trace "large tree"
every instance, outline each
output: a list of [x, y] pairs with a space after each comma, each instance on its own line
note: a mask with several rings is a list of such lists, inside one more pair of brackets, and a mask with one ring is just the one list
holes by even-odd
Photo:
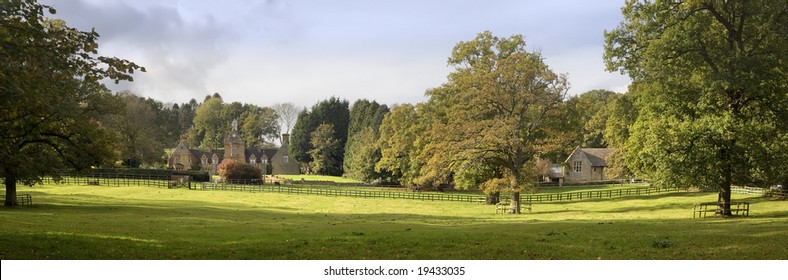
[[788, 2], [764, 0], [746, 1], [699, 1], [628, 1], [623, 9], [624, 21], [615, 29], [606, 33], [605, 60], [609, 71], [619, 70], [630, 75], [637, 91], [640, 111], [629, 133], [627, 163], [631, 168], [656, 180], [657, 185], [687, 186], [718, 187], [722, 215], [730, 215], [731, 185], [761, 185], [786, 180], [788, 165], [788, 73], [785, 59], [788, 55]]
[[294, 126], [299, 114], [299, 110], [296, 106], [291, 103], [278, 103], [272, 106], [272, 108], [277, 114], [281, 129], [284, 128], [286, 134], [290, 134], [290, 129]]
[[241, 131], [247, 146], [247, 147], [262, 148], [270, 148], [275, 146], [274, 140], [279, 138], [278, 136], [281, 129], [278, 120], [278, 116], [274, 109], [267, 107], [263, 107], [261, 108], [253, 105], [249, 105], [246, 111], [243, 113], [241, 118], [242, 122]]
[[223, 147], [223, 137], [232, 120], [227, 121], [224, 117], [228, 114], [224, 114], [224, 105], [222, 99], [211, 97], [204, 102], [196, 109], [193, 121], [196, 132], [202, 134], [204, 138], [200, 144], [202, 148], [217, 149]]
[[151, 165], [162, 160], [164, 147], [157, 134], [159, 130], [155, 111], [144, 98], [136, 96], [128, 90], [117, 94], [125, 108], [120, 114], [107, 116], [107, 124], [117, 136], [120, 155], [122, 161], [125, 166], [136, 168], [143, 164]]
[[364, 99], [355, 101], [350, 110], [347, 142], [344, 151], [344, 160], [343, 164], [345, 176], [362, 181], [370, 181], [381, 178], [381, 174], [375, 171], [375, 163], [380, 160], [380, 150], [376, 144], [377, 139], [379, 135], [378, 131], [384, 117], [389, 111], [388, 106], [379, 104], [377, 102]]
[[428, 127], [422, 110], [416, 108], [424, 108], [423, 103], [416, 106], [409, 104], [402, 104], [393, 106], [390, 113], [386, 114], [379, 129], [379, 138], [376, 143], [381, 152], [381, 157], [375, 166], [375, 171], [390, 173], [392, 177], [392, 181], [398, 182], [403, 185], [412, 186], [416, 184], [416, 180], [420, 175], [421, 167], [424, 165], [419, 156], [423, 150], [425, 142], [421, 140]]
[[473, 41], [461, 42], [454, 47], [449, 62], [455, 69], [448, 77], [449, 81], [440, 87], [429, 91], [429, 105], [443, 112], [432, 119], [432, 130], [426, 149], [430, 158], [422, 175], [433, 177], [451, 171], [455, 177], [473, 177], [488, 194], [506, 190], [512, 194], [512, 210], [519, 214], [519, 192], [536, 189], [536, 157], [563, 149], [568, 142], [563, 129], [564, 109], [563, 100], [568, 89], [565, 77], [554, 73], [550, 70], [539, 53], [526, 51], [524, 38], [518, 34], [505, 39], [496, 37], [489, 32], [482, 32]]
[[312, 148], [309, 153], [313, 160], [310, 163], [310, 170], [318, 174], [334, 175], [342, 171], [338, 170], [341, 165], [337, 162], [338, 154], [341, 150], [339, 141], [335, 136], [333, 124], [322, 123], [314, 132], [311, 133], [311, 140]]
[[54, 15], [56, 9], [30, 0], [17, 1], [3, 1], [0, 5], [0, 115], [0, 177], [4, 178], [6, 189], [5, 206], [16, 206], [16, 183], [33, 184], [56, 169], [65, 168], [82, 169], [102, 164], [115, 157], [111, 135], [100, 121], [103, 115], [119, 112], [119, 103], [99, 81], [106, 78], [116, 81], [130, 80], [134, 70], [144, 70], [132, 62], [112, 57], [97, 56], [97, 39], [99, 35], [94, 31], [87, 32], [68, 27], [64, 21], [45, 17], [45, 10]]
[[579, 122], [579, 127], [575, 129], [583, 134], [579, 145], [583, 147], [594, 148], [602, 148], [607, 147], [611, 144], [605, 137], [605, 130], [611, 107], [613, 102], [621, 96], [614, 92], [606, 90], [591, 90], [580, 95], [572, 97], [567, 101], [567, 105]]
[[328, 124], [332, 125], [333, 131], [333, 138], [337, 140], [340, 144], [330, 154], [335, 157], [329, 163], [338, 165], [323, 170], [329, 170], [332, 172], [324, 175], [331, 175], [340, 176], [343, 172], [343, 168], [344, 148], [346, 144], [348, 135], [349, 115], [349, 104], [347, 100], [341, 100], [335, 97], [325, 100], [323, 100], [312, 106], [310, 111], [304, 110], [300, 113], [293, 128], [291, 139], [290, 150], [290, 155], [307, 167], [309, 166], [313, 159], [310, 154], [312, 140], [310, 135], [322, 124]]

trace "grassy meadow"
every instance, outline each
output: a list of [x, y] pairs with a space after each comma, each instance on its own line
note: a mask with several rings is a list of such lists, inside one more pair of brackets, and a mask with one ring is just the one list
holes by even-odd
[[721, 219], [717, 218], [692, 219], [693, 203], [715, 201], [716, 193], [676, 192], [630, 197], [535, 204], [532, 214], [512, 215], [495, 214], [495, 206], [471, 203], [374, 198], [334, 197], [229, 191], [203, 191], [146, 187], [127, 187], [46, 185], [31, 188], [19, 186], [18, 193], [32, 195], [34, 207], [0, 208], [0, 259], [385, 259], [710, 259], [785, 259], [788, 254], [788, 202], [762, 197], [734, 194], [734, 201], [747, 201], [751, 203], [750, 217]]

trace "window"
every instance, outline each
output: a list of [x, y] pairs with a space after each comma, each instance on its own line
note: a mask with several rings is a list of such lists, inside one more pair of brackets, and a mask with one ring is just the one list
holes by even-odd
[[238, 154], [238, 148], [234, 146], [232, 148], [232, 156], [237, 156]]
[[251, 159], [250, 157], [250, 163], [252, 164], [256, 164], [256, 158], [252, 157]]
[[267, 165], [268, 161], [266, 158], [263, 158], [262, 160], [262, 164], [265, 165]]
[[289, 157], [287, 156], [283, 156], [283, 162], [285, 163], [289, 163]]
[[201, 159], [201, 164], [206, 165], [208, 164], [208, 161], [206, 157], [204, 155]]
[[216, 165], [220, 162], [217, 161], [219, 161], [217, 156], [215, 155], [214, 154], [213, 160], [213, 164]]
[[180, 164], [181, 162], [181, 158], [178, 156], [175, 157], [175, 162], [176, 164]]
[[581, 172], [582, 170], [582, 162], [580, 161], [575, 161], [574, 164], [574, 172]]

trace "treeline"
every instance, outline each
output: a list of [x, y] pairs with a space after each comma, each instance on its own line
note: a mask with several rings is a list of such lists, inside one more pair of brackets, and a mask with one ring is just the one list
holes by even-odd
[[232, 120], [237, 120], [239, 130], [248, 147], [259, 148], [269, 148], [278, 146], [279, 133], [283, 125], [289, 126], [294, 118], [294, 106], [288, 103], [265, 107], [237, 102], [225, 103], [218, 93], [206, 96], [202, 103], [192, 99], [187, 103], [165, 104], [151, 98], [143, 98], [129, 91], [124, 91], [114, 94], [123, 107], [120, 113], [107, 115], [103, 121], [115, 137], [115, 144], [123, 167], [163, 167], [166, 161], [165, 149], [175, 147], [179, 141], [184, 141], [188, 147], [208, 149], [223, 149], [223, 139], [231, 129]]

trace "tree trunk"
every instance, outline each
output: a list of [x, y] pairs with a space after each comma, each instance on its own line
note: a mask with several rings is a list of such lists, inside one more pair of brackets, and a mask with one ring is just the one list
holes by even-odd
[[487, 198], [486, 202], [488, 205], [492, 205], [496, 204], [500, 202], [500, 192], [495, 192], [493, 193], [488, 195]]
[[520, 191], [516, 191], [512, 193], [511, 198], [510, 210], [510, 214], [520, 214]]
[[730, 154], [735, 142], [731, 140], [731, 147], [722, 151], [723, 159], [726, 162], [723, 168], [723, 172], [724, 180], [719, 188], [718, 201], [718, 210], [716, 214], [720, 215], [724, 217], [728, 217], [732, 216], [731, 209], [730, 210], [731, 202], [731, 195], [732, 173], [732, 155]]
[[18, 205], [17, 199], [16, 182], [16, 176], [12, 175], [7, 175], [5, 179], [6, 195], [4, 206], [9, 207], [19, 206]]

